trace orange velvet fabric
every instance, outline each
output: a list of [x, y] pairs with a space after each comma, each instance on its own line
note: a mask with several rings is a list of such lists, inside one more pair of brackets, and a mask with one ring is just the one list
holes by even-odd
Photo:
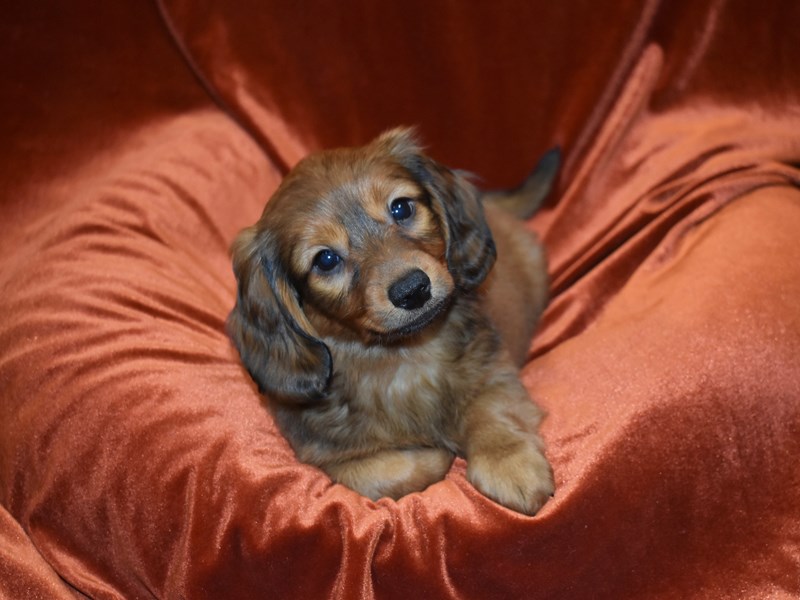
[[[76, 0], [68, 7], [13, 4], [0, 24], [0, 71], [3, 75], [0, 267], [0, 593], [12, 598], [322, 598], [326, 597], [569, 598], [792, 598], [800, 594], [800, 211], [800, 33], [796, 2], [647, 2], [589, 3], [503, 2], [479, 7], [417, 1], [396, 4], [311, 2], [291, 9], [276, 3], [167, 0], [157, 4]], [[445, 480], [397, 502], [366, 500], [297, 461], [270, 417], [223, 330], [236, 291], [226, 249], [238, 229], [254, 221], [287, 167], [314, 147], [363, 142], [385, 126], [416, 122], [437, 159], [482, 175], [488, 185], [511, 185], [551, 145], [561, 144], [566, 159], [557, 190], [531, 224], [548, 246], [553, 296], [521, 376], [532, 396], [549, 412], [543, 430], [559, 487], [554, 498], [533, 519], [513, 513], [484, 498], [467, 483], [459, 460]]]

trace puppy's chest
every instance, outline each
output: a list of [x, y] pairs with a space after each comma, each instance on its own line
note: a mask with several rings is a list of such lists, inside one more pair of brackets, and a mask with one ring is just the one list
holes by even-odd
[[418, 443], [440, 438], [446, 434], [455, 418], [454, 388], [452, 379], [457, 366], [440, 355], [435, 346], [411, 352], [405, 350], [394, 352], [388, 350], [380, 356], [365, 360], [353, 360], [335, 375], [334, 385], [342, 401], [347, 405], [346, 412], [352, 428], [363, 428], [362, 435], [394, 443], [404, 438], [408, 443]]

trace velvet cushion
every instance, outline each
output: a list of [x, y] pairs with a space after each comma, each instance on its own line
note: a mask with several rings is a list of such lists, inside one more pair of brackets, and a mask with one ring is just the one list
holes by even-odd
[[68, 600], [75, 597], [68, 585], [61, 581], [56, 572], [37, 551], [33, 543], [21, 526], [4, 507], [0, 507], [0, 597], [11, 599], [43, 598], [55, 600]]
[[362, 144], [385, 129], [402, 124], [419, 126], [430, 149], [446, 164], [473, 171], [491, 185], [514, 185], [520, 181], [540, 154], [556, 143], [569, 147], [585, 145], [639, 52], [655, 11], [632, 1], [577, 6], [543, 2], [453, 3], [416, 0], [376, 4], [367, 0], [357, 0], [342, 4], [313, 0], [300, 6], [252, 1], [228, 3], [211, 0], [159, 0], [166, 18], [189, 63], [224, 106], [265, 145], [277, 164], [291, 165], [310, 148]]
[[158, 0], [171, 32], [192, 70], [218, 101], [263, 144], [277, 165], [291, 165], [310, 148], [360, 144], [387, 128], [402, 124], [419, 126], [430, 149], [444, 163], [475, 172], [489, 185], [516, 185], [545, 150], [558, 143], [567, 153], [562, 182], [572, 181], [622, 89], [648, 46], [661, 48], [663, 59], [645, 103], [659, 112], [699, 100], [711, 100], [722, 105], [761, 105], [768, 109], [797, 104], [798, 78], [794, 66], [800, 43], [800, 4], [775, 0], [755, 3], [708, 0], [585, 2], [575, 3], [504, 0], [499, 3], [460, 3], [422, 0], [376, 3], [365, 0], [348, 0], [347, 4], [310, 0], [299, 6], [250, 0]]
[[[339, 46], [309, 33], [309, 15], [286, 12], [282, 21], [260, 3], [161, 7], [196, 73], [232, 112], [227, 117], [204, 100], [152, 12], [121, 3], [90, 21], [76, 19], [92, 33], [126, 26], [146, 42], [139, 56], [121, 42], [105, 55], [71, 41], [71, 65], [96, 64], [97, 81], [87, 80], [71, 101], [54, 102], [50, 119], [36, 119], [53, 80], [43, 60], [15, 96], [37, 99], [2, 116], [19, 150], [31, 139], [28, 155], [5, 167], [0, 280], [0, 560], [1, 590], [12, 597], [181, 598], [332, 597], [698, 597], [789, 598], [799, 594], [800, 540], [800, 387], [796, 364], [800, 346], [800, 203], [798, 87], [789, 42], [741, 49], [742, 32], [756, 39], [783, 31], [790, 40], [793, 6], [761, 4], [764, 26], [745, 28], [741, 5], [686, 3], [623, 5], [615, 22], [625, 40], [564, 9], [539, 6], [539, 29], [576, 37], [565, 51], [571, 66], [594, 49], [594, 75], [540, 63], [544, 88], [572, 97], [536, 136], [517, 136], [529, 100], [519, 101], [490, 136], [479, 122], [491, 94], [525, 71], [536, 38], [513, 36], [497, 51], [515, 59], [502, 69], [454, 69], [452, 79], [469, 83], [461, 101], [442, 100], [443, 81], [403, 63], [423, 51], [404, 54], [378, 36], [354, 42], [390, 52], [393, 75], [432, 106], [379, 105], [393, 86], [378, 84], [372, 110], [344, 103], [348, 88], [326, 87], [334, 100], [319, 108], [300, 83], [330, 71], [300, 62], [293, 37], [254, 62], [230, 45], [248, 42], [247, 30], [277, 34], [298, 26], [317, 56]], [[360, 140], [378, 128], [417, 115], [437, 157], [502, 182], [525, 170], [532, 154], [559, 141], [568, 159], [558, 192], [529, 226], [541, 234], [550, 254], [553, 297], [522, 375], [530, 394], [549, 412], [543, 430], [557, 478], [557, 494], [534, 519], [513, 513], [480, 496], [466, 481], [460, 460], [443, 481], [400, 500], [372, 502], [330, 482], [319, 470], [298, 463], [276, 428], [223, 331], [236, 292], [226, 249], [237, 229], [254, 221], [287, 165], [315, 145]], [[431, 53], [495, 47], [516, 13], [469, 13], [434, 24], [418, 13], [394, 15], [422, 25], [413, 43]], [[140, 101], [103, 102], [120, 84], [114, 65], [140, 74]], [[42, 20], [17, 12], [16, 40], [43, 29]], [[533, 24], [534, 11], [519, 6], [518, 21]], [[343, 19], [347, 40], [364, 30]], [[71, 115], [83, 116], [70, 131], [58, 126]], [[203, 62], [218, 55], [225, 70]], [[745, 73], [748, 86], [736, 85], [736, 73]], [[434, 25], [450, 36], [431, 36]]]

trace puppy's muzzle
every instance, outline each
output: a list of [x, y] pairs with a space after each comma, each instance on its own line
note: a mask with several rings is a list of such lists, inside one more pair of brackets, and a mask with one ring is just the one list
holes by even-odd
[[388, 296], [394, 306], [406, 310], [414, 310], [420, 308], [426, 304], [431, 297], [431, 283], [430, 279], [426, 273], [419, 269], [414, 269], [396, 281], [389, 287]]

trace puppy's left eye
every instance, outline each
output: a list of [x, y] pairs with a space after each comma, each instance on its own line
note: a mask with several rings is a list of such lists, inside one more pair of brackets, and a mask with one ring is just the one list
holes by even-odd
[[390, 212], [395, 222], [400, 222], [409, 219], [414, 213], [414, 202], [411, 198], [403, 197], [392, 200], [390, 207]]
[[325, 249], [317, 253], [313, 262], [313, 266], [321, 272], [331, 272], [339, 265], [342, 260], [340, 256], [331, 250]]

